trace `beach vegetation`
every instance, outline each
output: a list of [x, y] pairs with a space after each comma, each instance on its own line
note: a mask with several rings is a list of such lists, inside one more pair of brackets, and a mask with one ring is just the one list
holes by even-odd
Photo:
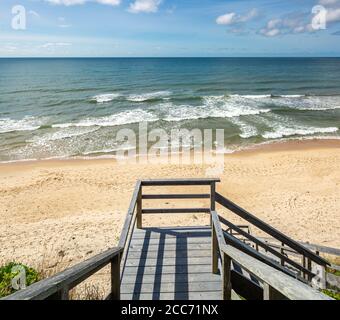
[[326, 289], [321, 291], [323, 292], [323, 293], [327, 295], [336, 300], [340, 300], [340, 292], [338, 292], [331, 290]]
[[331, 268], [327, 268], [327, 272], [332, 274], [336, 276], [340, 276], [340, 270], [335, 269]]

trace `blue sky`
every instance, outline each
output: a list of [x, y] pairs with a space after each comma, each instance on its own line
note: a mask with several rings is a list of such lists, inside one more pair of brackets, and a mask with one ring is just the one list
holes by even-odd
[[[26, 56], [31, 57], [80, 57], [127, 57], [220, 56], [224, 57], [243, 56], [340, 56], [340, 0], [287, 0], [283, 1], [269, 0], [248, 1], [244, 0], [14, 0], [5, 0], [0, 2], [0, 57]], [[11, 12], [14, 5], [22, 5], [25, 10], [26, 30], [13, 30], [12, 21], [16, 15]], [[326, 28], [316, 30], [312, 23], [313, 18], [322, 14], [312, 13], [312, 8], [317, 5], [322, 5], [325, 10]]]

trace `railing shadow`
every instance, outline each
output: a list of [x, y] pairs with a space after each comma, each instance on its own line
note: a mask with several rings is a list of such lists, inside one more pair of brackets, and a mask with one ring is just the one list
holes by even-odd
[[151, 231], [146, 230], [142, 248], [141, 250], [141, 254], [137, 271], [135, 284], [133, 292], [133, 297], [134, 299], [139, 300], [143, 283], [143, 279], [145, 271], [145, 264], [147, 257], [150, 240]]
[[[190, 232], [197, 228], [177, 228], [183, 232], [176, 232], [176, 230], [172, 230], [152, 227], [154, 228], [144, 228], [145, 232], [137, 271], [133, 293], [133, 299], [139, 300], [141, 297], [143, 282], [146, 267], [148, 267], [148, 254], [150, 247], [150, 242], [154, 233], [159, 233], [159, 237], [157, 245], [154, 279], [153, 283], [152, 296], [152, 300], [160, 300], [164, 288], [168, 285], [173, 285], [174, 300], [189, 300], [189, 270], [188, 247], [188, 238], [201, 237], [211, 237], [211, 231], [200, 231]], [[173, 282], [163, 282], [165, 259], [173, 259], [174, 272], [168, 273], [174, 275], [174, 279]], [[175, 257], [170, 257], [166, 256], [166, 244], [167, 236], [172, 236], [175, 240], [173, 244], [175, 247]]]

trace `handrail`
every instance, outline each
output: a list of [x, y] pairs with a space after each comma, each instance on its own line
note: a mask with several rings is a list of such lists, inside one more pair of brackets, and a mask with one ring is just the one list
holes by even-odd
[[285, 297], [291, 300], [334, 300], [327, 296], [307, 285], [281, 272], [279, 272], [273, 268], [244, 253], [229, 245], [222, 245], [221, 249], [226, 255], [239, 264], [242, 268], [265, 284], [264, 289], [264, 298], [277, 298], [282, 299]]
[[141, 182], [142, 181], [138, 180], [135, 186], [134, 190], [127, 214], [123, 227], [121, 234], [120, 239], [118, 246], [124, 248], [125, 248], [127, 242], [128, 236], [132, 223], [134, 219], [134, 215], [138, 197], [139, 191], [140, 193]]
[[120, 293], [120, 255], [122, 251], [122, 248], [112, 248], [89, 259], [65, 270], [49, 278], [42, 280], [31, 285], [30, 286], [2, 299], [5, 300], [42, 300], [46, 299], [69, 300], [69, 291], [76, 286], [110, 263], [111, 263], [111, 292], [110, 299], [119, 299]]
[[[314, 251], [324, 253], [331, 255], [340, 256], [340, 249], [326, 246], [304, 242], [298, 241], [298, 243], [307, 248]], [[260, 237], [258, 238], [266, 242], [268, 246], [279, 246], [270, 242], [270, 241], [277, 240], [275, 239], [263, 237]], [[289, 252], [288, 248], [284, 248], [284, 247], [281, 249], [285, 250]]]
[[269, 234], [283, 243], [288, 246], [307, 257], [313, 261], [323, 266], [329, 265], [329, 262], [313, 253], [312, 251], [306, 248], [297, 242], [284, 235], [284, 234], [267, 224], [245, 210], [229, 200], [220, 194], [216, 192], [216, 202], [228, 209], [239, 216], [257, 227], [268, 234]]
[[[136, 222], [137, 216], [136, 207], [138, 203], [141, 199], [141, 182], [139, 179], [136, 183], [135, 187], [129, 207], [128, 211], [123, 227], [121, 234], [119, 243], [119, 247], [123, 248], [121, 263], [121, 279], [122, 279], [125, 266], [128, 250], [130, 244], [132, 232]], [[138, 209], [141, 210], [141, 208]]]
[[281, 260], [289, 264], [300, 271], [311, 276], [315, 276], [316, 275], [296, 262], [287, 257], [279, 252], [275, 250], [269, 245], [255, 237], [249, 234], [227, 220], [220, 216], [219, 217], [220, 221], [224, 224], [228, 226], [230, 228], [236, 231], [241, 235], [253, 242], [260, 247], [261, 247], [275, 256]]
[[216, 178], [199, 178], [197, 179], [156, 179], [142, 180], [142, 186], [179, 186], [198, 185], [210, 185], [213, 183], [220, 182], [220, 179]]
[[[224, 231], [223, 233], [225, 237], [227, 244], [232, 246], [237, 249], [250, 256], [257, 259], [259, 261], [264, 263], [273, 268], [301, 281], [305, 282], [307, 281], [300, 277], [299, 278], [298, 274], [287, 268], [281, 265], [272, 259], [265, 255], [259, 252], [250, 246], [244, 243], [240, 240], [230, 235]], [[305, 273], [309, 275], [310, 277], [314, 277], [316, 275], [310, 271], [306, 269]]]
[[217, 252], [220, 252], [222, 261], [223, 297], [225, 299], [231, 299], [232, 295], [231, 270], [231, 261], [236, 262], [243, 269], [261, 281], [264, 287], [264, 299], [285, 299], [287, 298], [293, 300], [334, 300], [307, 285], [275, 269], [246, 254], [230, 245], [226, 244], [218, 215], [216, 211], [211, 211], [212, 221], [212, 244], [213, 268], [217, 265], [216, 260], [219, 258]]

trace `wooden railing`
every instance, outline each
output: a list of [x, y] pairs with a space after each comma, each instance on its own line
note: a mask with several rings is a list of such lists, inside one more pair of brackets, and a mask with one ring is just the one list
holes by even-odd
[[114, 300], [120, 300], [120, 257], [122, 250], [121, 248], [112, 248], [70, 268], [47, 279], [35, 283], [26, 288], [6, 297], [5, 300], [42, 300], [46, 299], [59, 300], [69, 300], [69, 291], [101, 269], [109, 264], [111, 265], [111, 292], [108, 298]]
[[[210, 207], [206, 208], [168, 208], [164, 209], [160, 208], [143, 208], [138, 212], [138, 215], [140, 223], [136, 226], [139, 228], [142, 228], [142, 215], [144, 214], [185, 213], [210, 213], [211, 210], [215, 210], [215, 203], [216, 183], [221, 181], [220, 179], [207, 178], [203, 179], [174, 179], [152, 180], [143, 180], [141, 183], [141, 191], [140, 206], [142, 207], [142, 199], [210, 199]], [[202, 194], [143, 194], [142, 189], [144, 187], [149, 187], [151, 186], [210, 186], [210, 192]]]
[[[291, 273], [283, 264], [291, 265], [310, 277], [312, 276], [310, 270], [300, 266], [290, 259], [279, 253], [270, 246], [219, 216], [216, 211], [216, 202], [222, 205], [299, 253], [303, 254], [307, 259], [326, 266], [326, 261], [304, 247], [263, 222], [225, 198], [216, 192], [216, 184], [220, 179], [167, 179], [163, 180], [147, 180], [137, 181], [123, 227], [117, 248], [110, 249], [49, 278], [36, 283], [5, 298], [10, 300], [55, 299], [69, 300], [69, 291], [107, 265], [111, 264], [111, 292], [108, 299], [120, 299], [120, 287], [132, 234], [135, 227], [142, 228], [143, 224], [142, 220], [144, 214], [209, 213], [212, 232], [212, 272], [218, 273], [219, 261], [221, 262], [224, 300], [236, 296], [233, 290], [231, 261], [235, 262], [263, 283], [263, 299], [270, 299], [284, 298], [293, 299], [327, 299], [327, 297], [313, 289], [309, 286], [293, 278]], [[210, 199], [210, 206], [206, 208], [143, 208], [143, 199]], [[144, 187], [152, 186], [210, 186], [210, 193], [186, 194], [143, 194]], [[283, 265], [274, 263], [237, 239], [221, 228], [221, 221], [230, 229], [235, 231], [282, 260]]]
[[262, 282], [263, 290], [263, 300], [275, 300], [279, 299], [302, 300], [332, 300], [332, 299], [307, 285], [283, 273], [278, 271], [272, 267], [245, 253], [226, 243], [225, 238], [218, 215], [216, 211], [211, 211], [212, 219], [212, 269], [213, 273], [218, 273], [218, 261], [221, 260], [221, 267], [223, 299], [227, 300], [231, 300], [233, 296], [233, 287], [231, 274], [232, 266], [232, 261], [238, 264], [244, 270]]
[[[330, 264], [325, 260], [304, 246], [285, 235], [271, 226], [267, 224], [223, 196], [216, 192], [216, 202], [228, 209], [235, 214], [271, 236], [282, 244], [286, 249], [290, 248], [301, 255], [303, 263], [301, 265], [290, 259], [284, 254], [283, 250], [277, 251], [263, 241], [245, 232], [225, 219], [221, 218], [221, 222], [225, 224], [229, 228], [235, 230], [250, 241], [254, 243], [256, 248], [261, 247], [267, 252], [269, 252], [276, 257], [280, 259], [282, 266], [288, 265], [298, 270], [306, 280], [310, 281], [315, 275], [312, 271], [312, 262], [324, 267]], [[259, 253], [255, 254], [250, 248], [250, 246], [245, 246], [245, 250], [253, 256], [262, 257]], [[234, 237], [228, 236], [226, 232], [225, 235], [229, 242], [237, 243]], [[242, 250], [240, 243], [237, 247]], [[276, 268], [280, 268], [277, 265]]]

